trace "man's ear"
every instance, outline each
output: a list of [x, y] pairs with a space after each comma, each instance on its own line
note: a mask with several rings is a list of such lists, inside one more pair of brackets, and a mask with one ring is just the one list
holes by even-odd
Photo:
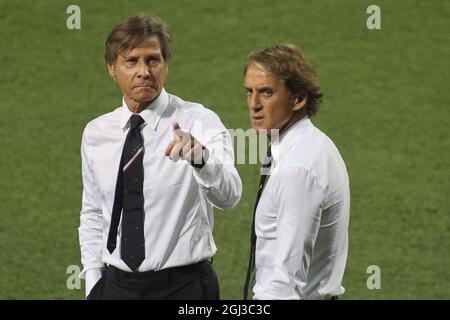
[[113, 78], [115, 78], [115, 68], [114, 64], [109, 64], [107, 65], [108, 67], [109, 75]]
[[303, 97], [298, 97], [295, 99], [295, 103], [293, 107], [293, 111], [298, 111], [302, 109], [306, 104], [307, 100], [307, 96], [306, 95], [302, 98]]

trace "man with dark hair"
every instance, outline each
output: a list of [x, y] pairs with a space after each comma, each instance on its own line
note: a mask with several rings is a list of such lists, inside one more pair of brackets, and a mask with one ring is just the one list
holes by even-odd
[[251, 251], [244, 293], [246, 300], [252, 272], [256, 271], [253, 285], [254, 299], [334, 299], [345, 292], [341, 284], [346, 263], [348, 244], [348, 231], [350, 204], [349, 182], [345, 164], [333, 142], [322, 132], [312, 124], [309, 118], [316, 113], [322, 96], [314, 71], [299, 48], [291, 44], [282, 44], [251, 54], [244, 68], [244, 82], [252, 127], [259, 132], [267, 132], [272, 140], [264, 167], [270, 168], [270, 175], [262, 175], [254, 211], [251, 238]]
[[84, 130], [81, 147], [83, 187], [83, 194], [79, 233], [81, 257], [84, 268], [80, 276], [86, 279], [86, 294], [89, 299], [219, 299], [218, 281], [209, 261], [217, 250], [212, 236], [213, 222], [213, 206], [223, 209], [232, 208], [239, 201], [242, 190], [241, 180], [235, 168], [230, 136], [217, 115], [200, 104], [186, 101], [165, 91], [164, 86], [167, 78], [170, 53], [170, 36], [164, 23], [158, 16], [131, 16], [112, 30], [106, 41], [105, 58], [109, 73], [123, 94], [122, 106], [89, 122]]

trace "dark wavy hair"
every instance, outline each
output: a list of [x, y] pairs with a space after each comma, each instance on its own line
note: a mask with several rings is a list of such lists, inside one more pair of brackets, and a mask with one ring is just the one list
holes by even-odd
[[119, 54], [125, 53], [131, 50], [150, 37], [157, 36], [159, 40], [163, 58], [167, 63], [170, 58], [170, 47], [171, 37], [166, 24], [162, 19], [156, 16], [149, 16], [141, 14], [136, 16], [131, 16], [113, 28], [105, 42], [105, 61], [109, 64], [114, 64]]
[[310, 117], [317, 113], [323, 94], [320, 87], [317, 82], [316, 74], [299, 47], [289, 43], [284, 43], [275, 46], [266, 48], [259, 51], [250, 53], [244, 66], [244, 77], [249, 66], [254, 64], [265, 72], [270, 74], [282, 80], [288, 90], [302, 99], [305, 97], [307, 98], [306, 107], [307, 113]]

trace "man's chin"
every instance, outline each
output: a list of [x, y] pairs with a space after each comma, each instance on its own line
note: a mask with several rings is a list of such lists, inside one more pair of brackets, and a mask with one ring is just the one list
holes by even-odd
[[154, 91], [151, 93], [139, 95], [136, 96], [136, 100], [143, 104], [147, 103], [151, 103], [154, 100], [159, 96], [160, 92]]

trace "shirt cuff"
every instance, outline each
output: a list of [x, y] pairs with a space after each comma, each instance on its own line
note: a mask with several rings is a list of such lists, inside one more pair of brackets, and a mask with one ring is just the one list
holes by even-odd
[[88, 296], [91, 290], [100, 279], [102, 276], [102, 271], [98, 269], [91, 269], [87, 271], [86, 270], [85, 279], [85, 293], [86, 297]]
[[82, 271], [79, 275], [80, 280], [81, 279], [85, 279], [87, 272], [93, 269], [102, 271], [105, 267], [105, 264], [101, 263], [100, 264], [96, 263], [95, 263], [84, 267]]
[[192, 160], [190, 164], [195, 168], [200, 169], [202, 169], [203, 168], [208, 160], [209, 156], [209, 152], [207, 148], [204, 146], [202, 146], [202, 150], [204, 151], [201, 163], [196, 163], [193, 161]]
[[194, 166], [194, 176], [199, 184], [204, 187], [209, 188], [217, 183], [218, 178], [219, 174], [219, 169], [214, 160], [209, 154], [209, 152], [205, 152], [205, 158], [203, 166], [199, 168]]

